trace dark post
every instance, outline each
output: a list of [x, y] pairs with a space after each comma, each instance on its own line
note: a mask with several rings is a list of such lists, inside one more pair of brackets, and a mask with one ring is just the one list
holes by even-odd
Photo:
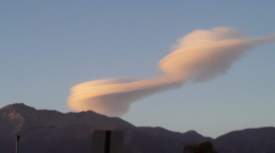
[[104, 149], [104, 153], [110, 153], [111, 141], [111, 131], [109, 130], [108, 129], [105, 133], [105, 142]]
[[95, 130], [97, 131], [93, 131], [92, 138], [91, 152], [94, 153], [120, 153], [123, 147], [123, 132], [121, 131], [103, 130]]
[[15, 150], [16, 148], [16, 153], [20, 153], [19, 148], [19, 142], [21, 137], [18, 133], [18, 135], [16, 135], [16, 147]]

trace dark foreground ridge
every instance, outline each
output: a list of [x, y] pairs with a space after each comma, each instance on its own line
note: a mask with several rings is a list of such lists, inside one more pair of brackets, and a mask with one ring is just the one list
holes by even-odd
[[254, 129], [248, 129], [240, 131], [234, 131], [214, 139], [208, 138], [201, 135], [195, 131], [190, 131], [183, 133], [174, 132], [158, 127], [137, 127], [119, 118], [108, 117], [91, 111], [76, 113], [62, 113], [50, 110], [40, 110], [21, 104], [11, 104], [0, 109], [0, 153], [6, 153], [4, 152], [14, 153], [15, 139], [16, 133], [22, 135], [21, 142], [21, 148], [22, 152], [35, 153], [35, 152], [44, 153], [91, 153], [91, 135], [94, 130], [100, 129], [123, 130], [125, 135], [123, 152], [128, 153], [182, 153], [184, 146], [209, 141], [213, 143], [217, 151], [221, 153], [275, 153], [275, 127], [269, 127]]

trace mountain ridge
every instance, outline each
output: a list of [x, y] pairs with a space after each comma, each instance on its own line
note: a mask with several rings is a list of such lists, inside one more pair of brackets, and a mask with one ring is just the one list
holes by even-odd
[[[0, 152], [13, 152], [14, 140], [15, 135], [19, 134], [24, 136], [22, 142], [25, 146], [21, 148], [26, 152], [59, 153], [90, 152], [91, 149], [89, 144], [92, 131], [99, 129], [107, 129], [124, 131], [125, 137], [124, 145], [126, 146], [124, 150], [125, 153], [172, 153], [170, 152], [180, 153], [185, 145], [200, 143], [206, 141], [212, 142], [219, 152], [224, 153], [231, 153], [235, 152], [240, 153], [251, 153], [266, 152], [270, 153], [275, 152], [275, 148], [273, 144], [275, 144], [275, 127], [252, 128], [233, 131], [220, 136], [214, 139], [209, 137], [206, 137], [193, 130], [181, 133], [173, 131], [160, 127], [138, 127], [118, 117], [108, 117], [91, 111], [76, 113], [69, 112], [67, 113], [63, 113], [53, 110], [36, 109], [21, 103], [16, 103], [0, 108]], [[36, 144], [34, 146], [30, 144]]]

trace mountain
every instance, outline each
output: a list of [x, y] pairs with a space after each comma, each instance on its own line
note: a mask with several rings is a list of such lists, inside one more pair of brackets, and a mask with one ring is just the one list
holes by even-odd
[[219, 151], [225, 153], [275, 153], [275, 128], [273, 127], [265, 127], [263, 128], [251, 129], [247, 129], [238, 131], [234, 131], [221, 136], [217, 138], [216, 137], [215, 144], [216, 146]]
[[91, 137], [93, 131], [99, 129], [107, 129], [120, 130], [125, 133], [124, 146], [125, 144], [124, 153], [144, 153], [146, 152], [155, 153], [153, 152], [162, 153], [181, 152], [184, 145], [189, 144], [202, 142], [211, 139], [202, 136], [194, 131], [190, 131], [185, 133], [180, 133], [174, 132], [161, 128], [137, 127], [119, 118], [113, 117], [108, 117], [91, 111], [76, 113], [62, 113], [50, 110], [40, 110], [21, 104], [11, 104], [0, 109], [0, 152], [8, 152], [12, 153], [15, 152], [14, 145], [15, 147], [15, 137], [18, 133], [22, 136], [20, 145], [22, 152], [59, 153], [73, 153], [77, 152], [82, 153], [91, 153]]
[[238, 131], [234, 131], [223, 135], [215, 139], [212, 139], [201, 135], [195, 131], [188, 131], [184, 133], [175, 132], [159, 127], [137, 127], [128, 122], [116, 117], [108, 117], [91, 111], [76, 113], [62, 113], [50, 110], [38, 110], [23, 104], [11, 104], [0, 109], [0, 153], [15, 153], [15, 138], [17, 134], [21, 135], [20, 145], [22, 153], [28, 152], [31, 153], [37, 152], [42, 153], [90, 153], [91, 151], [92, 131], [99, 129], [110, 129], [123, 131], [124, 135], [124, 146], [123, 153], [182, 153], [184, 146], [208, 141], [212, 142], [219, 153], [275, 153], [275, 127], [269, 127], [253, 129], [247, 129]]
[[7, 106], [0, 109], [0, 118], [1, 118], [9, 122], [9, 124], [13, 126], [13, 129], [22, 130], [33, 128], [33, 127], [37, 128], [44, 127], [42, 128], [48, 127], [63, 128], [69, 126], [87, 126], [94, 129], [105, 127], [110, 129], [117, 128], [124, 128], [135, 127], [129, 123], [118, 118], [112, 117], [108, 117], [96, 113], [91, 111], [86, 112], [74, 113], [68, 113], [64, 114], [56, 111], [46, 110], [37, 110], [34, 108], [27, 106], [23, 104], [13, 104]]

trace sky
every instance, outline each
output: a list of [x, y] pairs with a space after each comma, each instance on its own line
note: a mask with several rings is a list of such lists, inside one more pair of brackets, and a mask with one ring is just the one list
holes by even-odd
[[[40, 109], [54, 109], [64, 112], [70, 111], [67, 104], [70, 89], [73, 85], [86, 81], [104, 78], [136, 78], [154, 75], [156, 73], [159, 60], [169, 53], [179, 38], [196, 29], [205, 29], [220, 26], [227, 26], [232, 27], [249, 36], [256, 36], [275, 33], [274, 7], [275, 1], [211, 1], [147, 1], [143, 0], [137, 1], [104, 1], [82, 0], [75, 1], [67, 0], [42, 1], [38, 0], [0, 0], [0, 7], [0, 93], [0, 107], [17, 102], [22, 102]], [[179, 89], [166, 91], [143, 99], [133, 104], [128, 112], [122, 118], [138, 126], [161, 126], [171, 130], [182, 132], [194, 129], [204, 135], [215, 137], [230, 131], [252, 127], [275, 126], [275, 110], [275, 70], [275, 44], [269, 44], [255, 49], [240, 60], [224, 75], [207, 82], [196, 84], [188, 84]]]

